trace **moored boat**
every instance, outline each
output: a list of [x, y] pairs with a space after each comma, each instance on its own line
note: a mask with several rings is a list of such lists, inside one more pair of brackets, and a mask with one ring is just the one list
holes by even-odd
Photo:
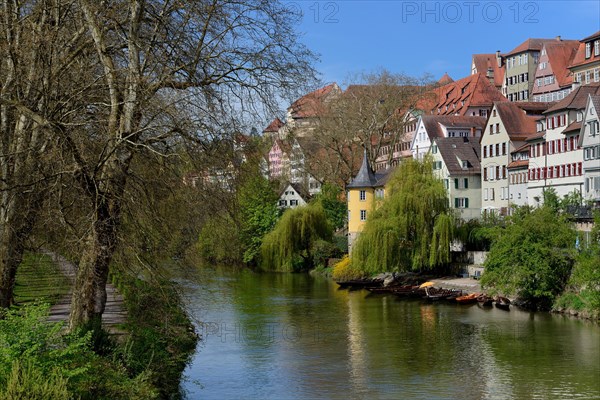
[[493, 298], [484, 294], [481, 295], [477, 297], [478, 304], [485, 307], [487, 307], [492, 306], [493, 300]]
[[478, 293], [472, 293], [467, 295], [461, 296], [456, 298], [456, 302], [460, 304], [471, 304], [477, 302], [477, 298], [478, 298], [480, 294]]
[[510, 301], [509, 299], [504, 297], [498, 296], [495, 300], [495, 306], [500, 309], [504, 310], [509, 311], [511, 302]]
[[382, 287], [383, 282], [370, 279], [357, 279], [359, 280], [336, 281], [340, 289], [360, 289], [370, 287]]

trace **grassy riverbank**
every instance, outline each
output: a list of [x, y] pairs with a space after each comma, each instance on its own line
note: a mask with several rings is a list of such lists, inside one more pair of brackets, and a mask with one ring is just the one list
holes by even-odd
[[17, 275], [16, 297], [18, 304], [0, 322], [0, 399], [40, 398], [67, 399], [73, 398], [88, 399], [180, 399], [179, 384], [182, 373], [199, 339], [184, 309], [175, 285], [169, 281], [143, 281], [118, 272], [111, 277], [124, 296], [128, 318], [119, 330], [122, 334], [116, 337], [103, 331], [92, 336], [90, 331], [64, 335], [64, 323], [47, 323], [49, 305], [67, 294], [70, 288], [69, 281], [60, 271], [59, 267], [48, 256], [31, 253], [26, 255]]

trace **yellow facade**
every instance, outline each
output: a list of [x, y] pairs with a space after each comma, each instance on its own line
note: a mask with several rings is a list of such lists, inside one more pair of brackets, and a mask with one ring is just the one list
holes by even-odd
[[[361, 211], [364, 211], [367, 217], [373, 208], [373, 204], [375, 199], [375, 193], [374, 188], [354, 188], [348, 190], [348, 227], [349, 233], [357, 233], [363, 230], [366, 219], [361, 221]], [[361, 192], [364, 192], [365, 200], [361, 200]]]

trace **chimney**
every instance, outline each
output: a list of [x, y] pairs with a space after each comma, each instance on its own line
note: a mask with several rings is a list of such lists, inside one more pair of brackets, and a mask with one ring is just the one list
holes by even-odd
[[555, 37], [557, 38], [556, 39], [557, 41], [561, 41], [562, 40], [560, 35]]
[[496, 56], [497, 64], [499, 68], [502, 67], [502, 58], [500, 54], [500, 50], [497, 50], [496, 52]]

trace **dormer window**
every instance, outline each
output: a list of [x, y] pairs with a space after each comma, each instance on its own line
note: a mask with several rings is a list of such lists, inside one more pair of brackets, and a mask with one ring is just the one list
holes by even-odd
[[468, 169], [469, 167], [469, 162], [467, 161], [462, 161], [462, 169]]
[[587, 59], [591, 57], [591, 42], [587, 42], [585, 46], [585, 58]]
[[594, 55], [596, 56], [600, 56], [600, 39], [594, 41]]
[[581, 122], [583, 118], [583, 115], [581, 111], [578, 111], [577, 113], [576, 120], [577, 122]]

